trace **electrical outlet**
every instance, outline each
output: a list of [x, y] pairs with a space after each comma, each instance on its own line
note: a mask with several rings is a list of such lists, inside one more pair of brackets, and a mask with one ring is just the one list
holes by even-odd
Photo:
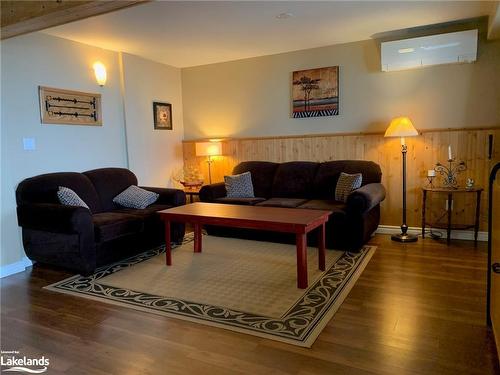
[[[445, 210], [448, 211], [448, 198], [445, 202]], [[453, 212], [453, 198], [451, 201], [451, 209]]]

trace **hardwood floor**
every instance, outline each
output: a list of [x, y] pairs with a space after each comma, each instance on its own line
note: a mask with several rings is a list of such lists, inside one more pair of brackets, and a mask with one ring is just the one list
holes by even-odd
[[41, 266], [1, 280], [1, 350], [19, 350], [26, 356], [44, 355], [50, 359], [49, 374], [286, 374], [500, 374], [498, 361], [491, 332], [485, 325], [486, 271], [487, 252], [485, 243], [480, 243], [476, 250], [470, 241], [453, 241], [451, 246], [429, 239], [406, 245], [392, 242], [388, 236], [376, 235], [370, 243], [378, 246], [377, 251], [340, 309], [321, 334], [310, 350], [246, 335], [163, 317], [43, 290], [42, 286], [66, 278], [69, 274]]

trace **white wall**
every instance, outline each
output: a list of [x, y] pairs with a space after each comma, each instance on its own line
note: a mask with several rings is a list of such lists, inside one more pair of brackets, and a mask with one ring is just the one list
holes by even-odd
[[[383, 132], [392, 117], [403, 115], [409, 116], [418, 129], [500, 126], [500, 41], [485, 41], [483, 36], [479, 42], [478, 61], [472, 64], [445, 65], [397, 72], [381, 73], [379, 46], [375, 40], [371, 40], [325, 47], [182, 69], [185, 133], [185, 139], [228, 137], [250, 137], [352, 132]], [[336, 116], [302, 119], [291, 119], [291, 74], [294, 70], [340, 65], [340, 115]]]
[[[1, 91], [1, 118], [2, 148], [1, 172], [2, 198], [1, 225], [2, 233], [0, 264], [4, 265], [18, 261], [24, 256], [16, 215], [15, 192], [16, 186], [22, 179], [46, 172], [69, 171], [81, 171], [94, 168], [110, 166], [126, 167], [126, 162], [123, 111], [119, 79], [118, 54], [113, 52], [38, 33], [2, 40], [1, 73], [2, 84]], [[39, 85], [90, 92], [102, 93], [103, 126], [41, 125], [38, 92]], [[102, 89], [97, 85], [93, 76], [92, 63], [96, 60], [100, 60], [106, 65], [108, 73], [108, 82]], [[36, 142], [36, 151], [23, 151], [23, 137], [34, 137]]]
[[[148, 186], [173, 186], [171, 178], [173, 173], [182, 168], [182, 141], [184, 133], [182, 109], [181, 74], [180, 69], [141, 58], [133, 55], [122, 53], [122, 58], [124, 73], [124, 96], [126, 120], [126, 129], [130, 169], [137, 175], [140, 184]], [[153, 124], [153, 101], [166, 102], [172, 104], [173, 130], [155, 130]]]

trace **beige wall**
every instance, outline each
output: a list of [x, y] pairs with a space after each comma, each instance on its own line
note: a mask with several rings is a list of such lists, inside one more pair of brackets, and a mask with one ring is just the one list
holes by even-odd
[[[184, 135], [182, 109], [181, 76], [180, 69], [148, 60], [132, 55], [123, 53], [122, 57], [124, 73], [124, 97], [126, 121], [126, 128], [129, 162], [129, 168], [136, 173], [140, 184], [147, 186], [173, 186], [172, 176], [175, 171], [182, 168], [182, 140]], [[153, 124], [153, 114], [152, 105], [153, 101], [166, 102], [172, 104], [173, 120], [173, 130], [155, 130]]]
[[[183, 69], [182, 73], [184, 112], [185, 138], [192, 139], [223, 136], [232, 137], [383, 131], [392, 117], [399, 115], [409, 115], [418, 129], [500, 126], [500, 41], [485, 41], [481, 39], [479, 44], [478, 61], [472, 64], [445, 65], [405, 71], [384, 73], [380, 71], [380, 56], [377, 41], [371, 40], [255, 58]], [[290, 114], [290, 79], [292, 71], [334, 65], [340, 65], [340, 116], [305, 119], [291, 119]]]

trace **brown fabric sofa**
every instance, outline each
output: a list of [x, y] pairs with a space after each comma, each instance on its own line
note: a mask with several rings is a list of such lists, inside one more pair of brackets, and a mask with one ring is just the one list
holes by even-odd
[[[137, 185], [137, 178], [131, 171], [121, 168], [102, 168], [81, 173], [69, 172], [45, 174], [26, 179], [19, 184], [16, 191], [18, 224], [22, 227], [22, 235], [25, 252], [31, 260], [62, 267], [79, 272], [85, 275], [91, 274], [98, 267], [144, 251], [164, 243], [164, 225], [156, 211], [185, 204], [185, 194], [182, 190], [161, 188], [143, 187], [160, 195], [158, 201], [144, 209], [132, 209], [120, 207], [112, 201], [115, 196], [131, 185]], [[90, 209], [60, 204], [56, 195], [58, 186], [64, 186], [74, 190]], [[172, 241], [181, 242], [184, 235], [184, 225], [173, 223], [172, 228]]]
[[[353, 160], [341, 160], [321, 163], [301, 161], [282, 163], [276, 163], [260, 161], [250, 161], [241, 163], [234, 168], [233, 174], [251, 172], [255, 198], [227, 198], [224, 182], [205, 186], [200, 191], [200, 201], [207, 202], [295, 208], [322, 209], [333, 211], [327, 224], [326, 235], [326, 245], [330, 248], [357, 251], [365, 244], [378, 226], [380, 219], [380, 202], [385, 199], [385, 189], [380, 182], [382, 173], [379, 165], [371, 161]], [[213, 235], [227, 236], [293, 243], [294, 238], [290, 235], [261, 231], [209, 226], [207, 232]], [[336, 183], [341, 172], [350, 173], [361, 173], [363, 177], [362, 186], [350, 194], [346, 203], [334, 200]], [[309, 238], [309, 244], [314, 244], [317, 236], [313, 235]]]

